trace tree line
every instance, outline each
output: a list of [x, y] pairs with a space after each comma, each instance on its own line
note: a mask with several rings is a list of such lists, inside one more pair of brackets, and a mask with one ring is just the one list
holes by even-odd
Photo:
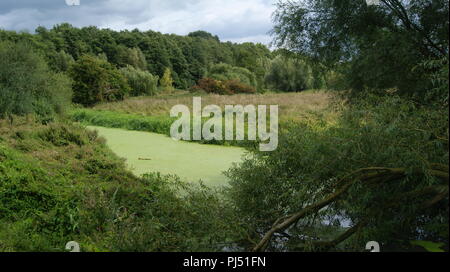
[[[100, 29], [94, 26], [79, 28], [63, 23], [52, 28], [38, 27], [33, 34], [22, 32], [0, 30], [0, 41], [3, 45], [4, 64], [8, 63], [9, 56], [14, 54], [14, 50], [31, 51], [35, 60], [48, 67], [49, 72], [72, 82], [73, 102], [86, 106], [90, 106], [100, 102], [120, 100], [127, 96], [154, 95], [160, 89], [203, 90], [210, 93], [226, 94], [263, 92], [267, 90], [284, 91], [301, 91], [311, 88], [325, 88], [325, 73], [319, 72], [314, 64], [305, 62], [305, 57], [299, 61], [285, 50], [270, 51], [265, 45], [250, 43], [237, 44], [229, 42], [221, 42], [218, 37], [204, 31], [197, 31], [184, 36], [148, 31], [131, 30], [115, 31], [108, 29]], [[16, 75], [16, 84], [21, 82]]]

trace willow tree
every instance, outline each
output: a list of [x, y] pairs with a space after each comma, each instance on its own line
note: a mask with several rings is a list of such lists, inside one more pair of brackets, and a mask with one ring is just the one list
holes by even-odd
[[[380, 5], [367, 5], [366, 0], [307, 0], [303, 1], [280, 1], [275, 16], [274, 38], [276, 44], [345, 74], [351, 90], [360, 95], [329, 124], [321, 120], [314, 122], [310, 120], [286, 126], [280, 135], [278, 150], [268, 154], [256, 152], [241, 164], [228, 171], [231, 186], [229, 193], [244, 222], [250, 227], [249, 248], [255, 251], [273, 250], [318, 251], [364, 251], [367, 241], [378, 241], [384, 250], [412, 250], [413, 244], [434, 245], [428, 250], [443, 250], [449, 248], [449, 152], [448, 107], [429, 106], [423, 101], [431, 89], [448, 90], [448, 2], [435, 0], [380, 0]], [[445, 97], [435, 94], [428, 99], [442, 102]]]
[[384, 250], [411, 250], [415, 241], [426, 241], [444, 250], [449, 244], [449, 216], [448, 117], [443, 109], [437, 108], [430, 110], [398, 97], [369, 96], [346, 110], [331, 124], [307, 121], [284, 126], [284, 132], [280, 134], [278, 149], [273, 152], [256, 152], [227, 172], [231, 186], [229, 193], [242, 219], [251, 231], [249, 235], [249, 248], [258, 251], [270, 250], [309, 251], [364, 251], [367, 241], [378, 241]]
[[431, 59], [448, 59], [449, 23], [448, 15], [449, 7], [448, 1], [436, 0], [380, 0], [378, 5], [368, 5], [365, 0], [303, 0], [301, 1], [279, 1], [277, 10], [274, 15], [275, 26], [273, 32], [275, 39], [275, 44], [318, 60], [335, 69], [344, 67], [350, 87], [355, 91], [359, 91], [370, 88], [382, 90], [388, 88], [398, 88], [400, 92], [421, 97], [431, 88], [424, 72], [414, 69], [424, 61]]

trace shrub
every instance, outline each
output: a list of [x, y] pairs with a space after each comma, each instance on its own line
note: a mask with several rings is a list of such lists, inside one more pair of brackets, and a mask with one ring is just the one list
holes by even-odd
[[204, 78], [199, 80], [198, 84], [192, 88], [192, 91], [204, 90], [205, 92], [223, 95], [230, 95], [240, 93], [247, 93], [251, 94], [256, 92], [256, 89], [239, 81], [235, 80], [231, 80], [223, 81], [217, 80], [210, 78]]
[[210, 67], [208, 74], [208, 77], [216, 80], [225, 81], [231, 80], [240, 82], [251, 86], [255, 88], [257, 87], [256, 78], [255, 74], [245, 68], [232, 66], [224, 63], [219, 63], [221, 64], [216, 64]]
[[230, 80], [225, 82], [224, 83], [227, 89], [231, 92], [235, 94], [242, 93], [252, 94], [256, 93], [256, 89], [253, 87], [240, 82], [241, 81], [234, 80]]
[[125, 77], [112, 65], [105, 60], [94, 56], [84, 55], [70, 68], [70, 74], [74, 81], [74, 91], [73, 102], [81, 104], [85, 106], [91, 106], [104, 101], [113, 101], [122, 100], [129, 93], [130, 89]]
[[297, 92], [305, 90], [310, 88], [313, 86], [314, 80], [311, 69], [304, 61], [290, 58], [279, 55], [271, 62], [270, 67], [266, 75], [265, 79], [266, 85], [270, 88], [277, 91], [290, 92]]
[[108, 111], [98, 111], [90, 109], [79, 109], [69, 113], [72, 120], [86, 124], [97, 126], [116, 128], [122, 128], [130, 130], [153, 132], [156, 133], [170, 135], [170, 128], [174, 120], [173, 118], [164, 116], [146, 116], [130, 114], [126, 114]]
[[223, 95], [228, 95], [233, 94], [221, 81], [210, 78], [204, 78], [200, 80], [199, 81], [197, 85], [194, 89], [199, 89], [203, 90], [208, 93], [218, 94]]
[[69, 105], [71, 98], [71, 83], [69, 78], [62, 74], [58, 74], [51, 71], [41, 56], [34, 52], [31, 46], [25, 43], [16, 43], [4, 42], [0, 44], [0, 117], [13, 114], [20, 115], [30, 114], [34, 113], [41, 117], [49, 118], [56, 113], [60, 113]]
[[[449, 99], [449, 69], [448, 56], [440, 59], [433, 59], [424, 61], [417, 66], [414, 70], [418, 70], [424, 74], [426, 78], [430, 83], [432, 87], [432, 89], [425, 93], [422, 98], [424, 103], [434, 103], [439, 104], [436, 106], [441, 106], [448, 107]], [[419, 98], [422, 96], [416, 94]]]
[[140, 70], [128, 65], [127, 67], [120, 69], [121, 74], [126, 78], [128, 83], [131, 88], [130, 96], [134, 96], [149, 95], [155, 95], [157, 91], [157, 86], [159, 77], [153, 75], [148, 72]]
[[[162, 176], [156, 173], [146, 174], [140, 179], [129, 172], [124, 162], [109, 150], [102, 140], [78, 125], [56, 123], [50, 127], [26, 121], [21, 117], [20, 127], [5, 128], [0, 122], [0, 134], [9, 144], [0, 143], [0, 251], [63, 251], [67, 241], [74, 240], [80, 243], [83, 252], [98, 251], [218, 251], [245, 237], [239, 234], [242, 230], [230, 207], [216, 190], [190, 184], [172, 176]], [[21, 143], [32, 146], [33, 152], [26, 153], [17, 150], [13, 147]], [[16, 134], [21, 134], [20, 140], [13, 138]]]

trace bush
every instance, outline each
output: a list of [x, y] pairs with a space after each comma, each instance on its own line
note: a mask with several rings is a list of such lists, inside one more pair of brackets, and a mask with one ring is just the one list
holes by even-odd
[[277, 91], [290, 92], [297, 92], [309, 89], [313, 87], [314, 80], [311, 69], [304, 61], [283, 56], [278, 56], [271, 62], [270, 67], [266, 75], [265, 80], [268, 87], [272, 89]]
[[223, 95], [231, 95], [241, 93], [246, 93], [251, 94], [256, 92], [256, 89], [239, 81], [235, 80], [231, 80], [223, 81], [217, 80], [210, 78], [204, 78], [199, 80], [198, 84], [192, 88], [193, 91], [202, 90], [208, 93], [211, 93]]
[[229, 95], [233, 94], [221, 81], [210, 78], [204, 78], [200, 80], [199, 81], [197, 85], [192, 88], [195, 90], [199, 90], [197, 89], [203, 90], [208, 93], [218, 94], [223, 95]]
[[126, 79], [115, 67], [105, 60], [94, 56], [84, 55], [71, 67], [69, 72], [74, 81], [74, 91], [73, 102], [81, 104], [85, 106], [92, 106], [100, 102], [109, 101], [115, 101], [122, 100], [129, 93], [130, 89]]
[[256, 93], [256, 89], [253, 87], [240, 82], [241, 81], [233, 80], [228, 80], [230, 81], [225, 81], [224, 83], [227, 89], [232, 93], [236, 94], [241, 93], [252, 94]]
[[126, 114], [108, 111], [98, 111], [90, 109], [78, 109], [70, 113], [70, 117], [75, 121], [90, 125], [114, 128], [122, 128], [130, 130], [153, 132], [160, 134], [165, 134], [170, 136], [170, 128], [174, 121], [174, 118], [163, 116], [146, 116], [130, 114]]
[[434, 103], [441, 107], [448, 107], [449, 103], [449, 67], [448, 56], [441, 59], [435, 59], [424, 61], [417, 66], [414, 70], [418, 70], [423, 73], [432, 86], [432, 89], [425, 93], [422, 97], [418, 95], [419, 99], [422, 98], [424, 104], [430, 104]]
[[[64, 251], [65, 244], [72, 240], [80, 242], [82, 252], [99, 251], [139, 251], [143, 252], [156, 251], [218, 251], [238, 240], [241, 227], [237, 222], [237, 218], [218, 192], [214, 190], [180, 181], [177, 177], [160, 175], [155, 173], [145, 175], [140, 179], [129, 172], [123, 160], [119, 158], [108, 149], [103, 140], [80, 126], [55, 122], [52, 126], [45, 126], [21, 119], [20, 125], [7, 129], [0, 121], [0, 134], [9, 144], [0, 143], [0, 251]], [[33, 152], [21, 152], [13, 147], [21, 144], [28, 145]]]
[[238, 81], [244, 84], [249, 85], [255, 88], [257, 87], [257, 83], [255, 74], [245, 68], [232, 66], [228, 64], [222, 63], [216, 64], [211, 66], [208, 73], [208, 77], [216, 80], [225, 81], [233, 80], [234, 81]]
[[138, 96], [147, 95], [151, 96], [156, 94], [157, 90], [157, 86], [159, 78], [158, 76], [154, 76], [148, 72], [140, 70], [128, 65], [127, 67], [120, 69], [121, 74], [126, 78], [128, 83], [131, 88], [130, 96]]
[[49, 118], [57, 113], [62, 113], [70, 103], [72, 93], [71, 90], [71, 82], [69, 78], [62, 74], [58, 74], [51, 71], [41, 56], [34, 52], [32, 47], [25, 43], [16, 43], [4, 42], [0, 44], [0, 117], [13, 114], [18, 115], [30, 114], [34, 113], [43, 118]]

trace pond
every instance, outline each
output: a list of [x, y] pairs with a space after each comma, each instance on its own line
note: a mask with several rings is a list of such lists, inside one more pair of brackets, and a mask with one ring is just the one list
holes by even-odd
[[159, 172], [162, 174], [174, 174], [179, 176], [183, 180], [190, 182], [197, 182], [201, 179], [207, 186], [217, 186], [226, 185], [228, 181], [223, 172], [229, 169], [233, 163], [240, 162], [245, 152], [245, 149], [235, 147], [207, 145], [189, 142], [176, 141], [167, 136], [153, 133], [136, 131], [130, 131], [122, 129], [108, 128], [93, 126], [86, 127], [92, 130], [97, 130], [100, 136], [105, 138], [110, 149], [120, 157], [125, 158], [128, 166], [131, 171], [138, 176], [150, 172]]

